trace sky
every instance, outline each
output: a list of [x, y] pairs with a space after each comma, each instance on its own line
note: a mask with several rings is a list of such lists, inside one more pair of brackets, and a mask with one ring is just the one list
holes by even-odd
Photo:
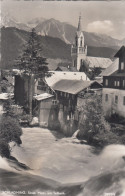
[[38, 18], [40, 17], [48, 19], [53, 18], [62, 22], [67, 22], [77, 27], [79, 14], [81, 13], [82, 19], [82, 26], [84, 31], [106, 34], [118, 39], [122, 39], [125, 38], [125, 1], [45, 1], [37, 0], [33, 1], [29, 0], [2, 0], [1, 3], [1, 9], [2, 15], [7, 13], [11, 16], [18, 20], [20, 22], [26, 23], [28, 21], [33, 19], [34, 18]]

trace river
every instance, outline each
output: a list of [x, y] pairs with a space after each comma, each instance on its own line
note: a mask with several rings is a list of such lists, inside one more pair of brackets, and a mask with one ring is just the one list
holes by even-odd
[[[13, 164], [13, 167], [8, 164], [7, 160], [1, 158], [0, 163], [1, 178], [0, 185], [1, 195], [16, 195], [12, 192], [13, 190], [20, 191], [25, 191], [25, 195], [47, 195], [84, 196], [105, 196], [110, 193], [116, 196], [125, 196], [125, 158], [124, 160], [125, 152], [125, 146], [121, 145], [109, 145], [100, 153], [92, 147], [88, 145], [82, 144], [75, 138], [64, 138], [60, 133], [55, 131], [51, 131], [47, 129], [39, 128], [23, 128], [22, 143], [21, 147], [13, 146], [12, 155], [19, 161], [27, 165], [30, 169], [25, 171], [18, 169]], [[11, 193], [6, 193], [5, 190], [11, 190]], [[28, 190], [33, 192], [27, 192]], [[19, 195], [20, 193], [16, 194]]]

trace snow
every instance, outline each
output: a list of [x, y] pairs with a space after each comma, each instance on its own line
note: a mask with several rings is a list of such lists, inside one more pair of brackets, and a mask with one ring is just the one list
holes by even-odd
[[53, 97], [53, 95], [46, 93], [42, 93], [44, 94], [36, 95], [35, 94], [34, 98], [39, 101], [47, 99], [51, 97]]
[[96, 67], [107, 68], [110, 64], [111, 66], [112, 60], [108, 58], [94, 57], [87, 56], [87, 62], [89, 63], [89, 67], [93, 67], [91, 68]]
[[64, 79], [73, 80], [86, 80], [86, 77], [88, 82], [89, 80], [84, 72], [70, 72], [56, 71], [51, 71], [49, 72], [53, 74], [49, 77], [46, 77], [46, 81], [49, 86], [53, 86], [54, 84], [60, 80]]
[[117, 58], [115, 61], [104, 70], [101, 72], [100, 76], [108, 76], [112, 74], [113, 73], [118, 70], [119, 63], [119, 59]]

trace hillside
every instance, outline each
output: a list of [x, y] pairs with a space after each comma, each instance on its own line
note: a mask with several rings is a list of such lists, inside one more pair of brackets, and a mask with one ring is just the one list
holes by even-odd
[[117, 48], [115, 49], [107, 47], [98, 47], [88, 46], [88, 51], [87, 55], [89, 56], [100, 57], [109, 58], [113, 58], [116, 53], [118, 49]]
[[[14, 59], [15, 59], [22, 53], [24, 46], [26, 42], [29, 38], [29, 32], [21, 30], [14, 28], [2, 28], [1, 31], [1, 64], [0, 66], [4, 68], [12, 67], [14, 64]], [[42, 51], [42, 55], [47, 58], [54, 59], [65, 59], [70, 60], [70, 46], [61, 40], [57, 38], [53, 38], [48, 36], [39, 36], [39, 38], [41, 45]]]
[[[19, 57], [23, 50], [24, 46], [26, 42], [29, 38], [29, 32], [15, 28], [11, 27], [5, 28], [3, 27], [1, 30], [1, 64], [0, 66], [3, 68], [9, 68], [13, 66], [14, 64], [14, 60], [18, 57]], [[55, 38], [48, 36], [42, 36], [38, 35], [41, 44], [42, 52], [42, 56], [46, 57], [47, 58], [49, 63], [54, 65], [51, 66], [54, 67], [52, 66], [56, 67], [58, 64], [58, 63], [71, 61], [71, 56], [70, 52], [71, 50], [71, 46], [60, 39], [59, 38]], [[88, 46], [88, 56], [98, 57], [113, 58], [114, 54], [116, 53], [117, 49], [113, 49], [108, 47], [96, 47], [89, 45]]]

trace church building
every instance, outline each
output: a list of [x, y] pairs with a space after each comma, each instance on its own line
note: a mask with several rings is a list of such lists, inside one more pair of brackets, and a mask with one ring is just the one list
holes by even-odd
[[93, 69], [95, 67], [101, 67], [99, 68], [104, 69], [108, 67], [112, 62], [112, 60], [108, 58], [95, 57], [87, 56], [87, 45], [85, 45], [85, 40], [83, 31], [82, 26], [82, 20], [80, 15], [79, 18], [77, 30], [76, 32], [74, 44], [71, 46], [71, 50], [72, 66], [74, 67], [78, 70], [76, 71], [81, 71], [86, 73], [89, 69]]

